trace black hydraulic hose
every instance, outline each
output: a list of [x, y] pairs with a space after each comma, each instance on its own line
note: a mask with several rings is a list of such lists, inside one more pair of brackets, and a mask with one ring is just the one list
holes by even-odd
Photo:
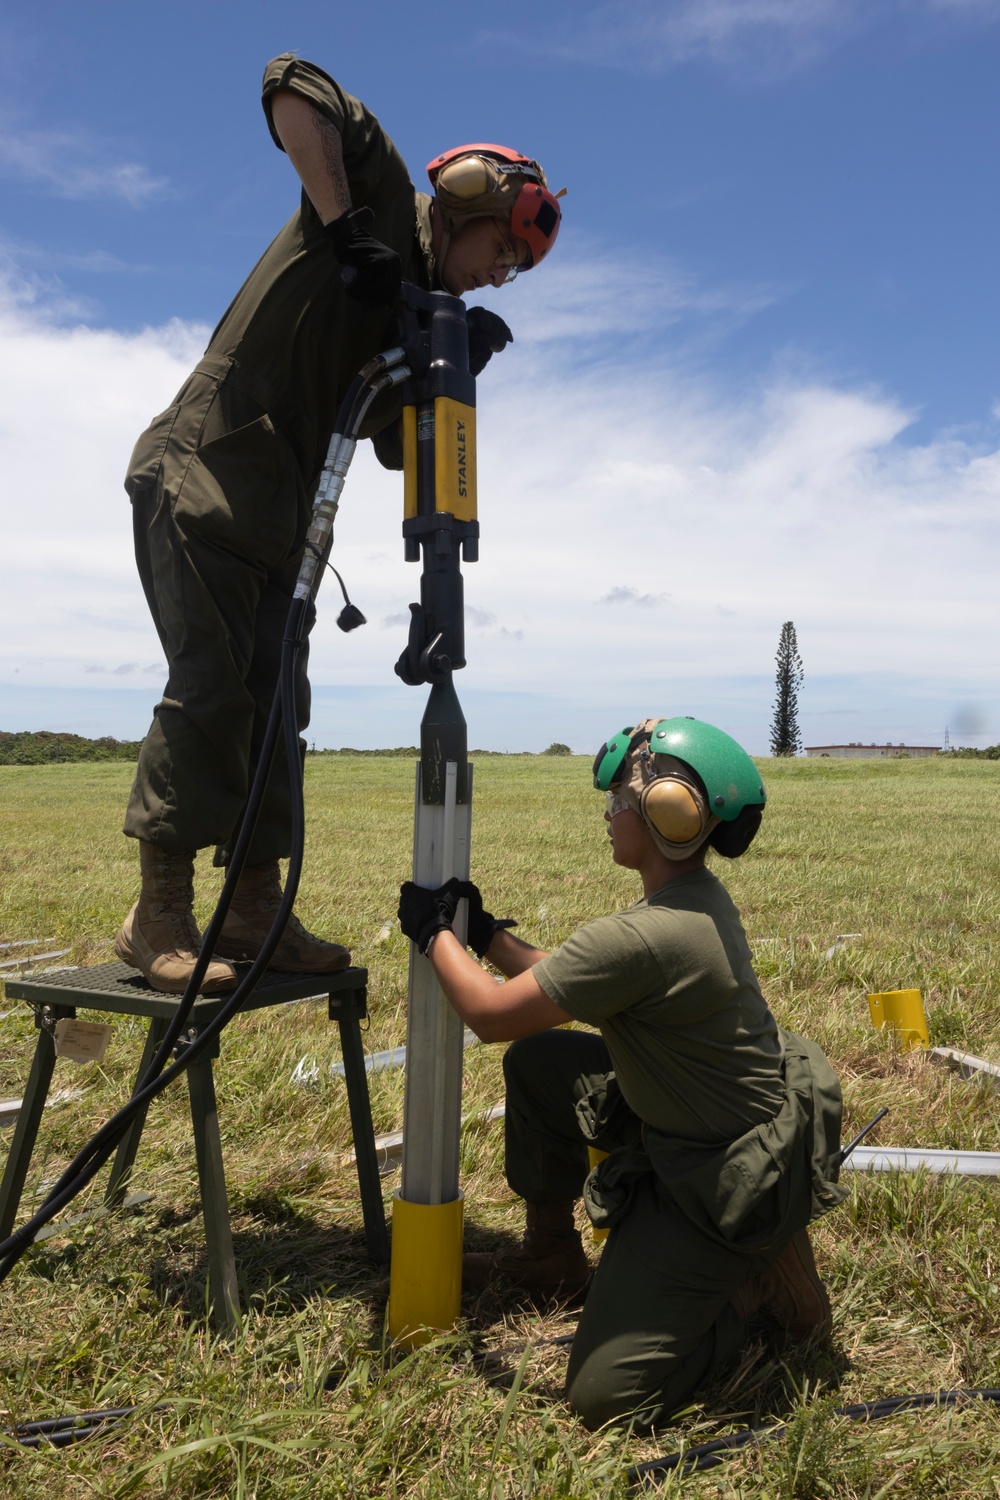
[[[0, 1283], [4, 1280], [41, 1230], [87, 1185], [108, 1160], [135, 1117], [213, 1042], [255, 987], [276, 948], [291, 912], [300, 879], [304, 850], [304, 810], [294, 694], [295, 660], [303, 640], [308, 600], [297, 597], [292, 600], [286, 623], [278, 684], [253, 783], [217, 907], [209, 923], [196, 964], [163, 1039], [132, 1096], [81, 1149], [61, 1175], [36, 1213], [0, 1245]], [[281, 903], [257, 958], [210, 1023], [189, 1043], [170, 1067], [166, 1066], [193, 1007], [244, 866], [280, 733], [283, 728], [291, 786], [292, 824], [291, 855]], [[333, 438], [353, 440], [370, 405], [380, 391], [400, 380], [401, 371], [385, 376], [386, 367], [401, 364], [402, 350], [390, 350], [368, 362], [349, 387], [337, 413]]]
[[[727, 1456], [754, 1443], [775, 1440], [787, 1431], [787, 1423], [777, 1423], [767, 1427], [748, 1429], [634, 1466], [627, 1473], [631, 1494], [639, 1494], [656, 1486], [659, 1479], [674, 1471], [701, 1472], [720, 1465]], [[87, 1440], [106, 1429], [107, 1424], [116, 1425], [142, 1408], [137, 1405], [85, 1412], [19, 1424], [5, 1434], [23, 1447], [37, 1448], [47, 1444], [60, 1447]], [[901, 1412], [954, 1407], [966, 1401], [981, 1400], [1000, 1406], [1000, 1388], [961, 1389], [888, 1397], [869, 1402], [848, 1404], [830, 1413], [854, 1421], [877, 1421]], [[150, 1408], [151, 1413], [169, 1409], [173, 1403], [164, 1400]], [[542, 1341], [547, 1344], [566, 1342], [561, 1339]]]
[[[143, 1408], [137, 1405], [89, 1411], [19, 1424], [6, 1434], [21, 1446], [36, 1449], [47, 1446], [63, 1447], [84, 1441], [104, 1431], [117, 1428], [121, 1422]], [[170, 1409], [173, 1403], [164, 1400], [147, 1409], [152, 1413]]]
[[119, 1424], [108, 1417], [106, 1426], [104, 1422], [91, 1425], [74, 1425], [70, 1427], [59, 1428], [50, 1433], [41, 1433], [22, 1437], [15, 1434], [15, 1439], [21, 1446], [31, 1449], [37, 1449], [47, 1447], [64, 1448], [85, 1441], [103, 1432], [116, 1429]]
[[[629, 1493], [638, 1494], [656, 1485], [660, 1479], [677, 1470], [689, 1473], [699, 1472], [718, 1466], [730, 1454], [757, 1442], [771, 1441], [785, 1435], [789, 1424], [782, 1422], [766, 1427], [748, 1429], [634, 1466], [626, 1474], [631, 1486]], [[1000, 1405], [1000, 1388], [942, 1390], [937, 1392], [887, 1397], [876, 1401], [848, 1404], [830, 1413], [854, 1421], [875, 1421], [906, 1411], [954, 1407], [965, 1401], [981, 1400]]]

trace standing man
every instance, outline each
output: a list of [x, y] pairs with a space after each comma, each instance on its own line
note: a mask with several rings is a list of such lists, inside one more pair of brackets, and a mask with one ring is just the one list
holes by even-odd
[[[603, 744], [594, 763], [594, 784], [608, 796], [605, 814], [614, 862], [640, 874], [644, 897], [625, 912], [596, 919], [549, 955], [521, 941], [485, 911], [475, 885], [454, 881], [434, 892], [404, 884], [399, 916], [404, 930], [427, 953], [450, 1003], [483, 1041], [513, 1041], [505, 1056], [507, 1182], [527, 1203], [524, 1242], [510, 1250], [465, 1256], [465, 1283], [476, 1288], [503, 1277], [545, 1301], [587, 1297], [569, 1358], [568, 1401], [590, 1428], [618, 1418], [659, 1426], [739, 1353], [748, 1319], [763, 1306], [795, 1340], [830, 1326], [830, 1303], [816, 1272], [806, 1226], [846, 1196], [837, 1184], [841, 1106], [840, 1086], [818, 1046], [778, 1028], [761, 994], [737, 909], [704, 860], [708, 846], [729, 859], [743, 854], [759, 827], [766, 794], [751, 758], [726, 733], [692, 718], [647, 719]], [[593, 1280], [573, 1215], [581, 1192], [593, 1223], [611, 1230]], [[469, 944], [509, 977], [499, 986], [461, 946], [450, 926], [460, 897], [469, 899]], [[608, 1155], [588, 1176], [588, 1146]], [[574, 1020], [596, 1031], [558, 1030]]]
[[[227, 865], [256, 764], [277, 680], [282, 638], [315, 492], [339, 405], [354, 375], [373, 355], [397, 341], [392, 310], [403, 279], [460, 296], [486, 285], [499, 286], [543, 259], [557, 236], [561, 211], [539, 164], [505, 147], [478, 144], [446, 152], [427, 168], [437, 196], [416, 193], [401, 157], [373, 115], [318, 67], [285, 53], [264, 70], [263, 107], [273, 139], [289, 156], [303, 184], [301, 206], [263, 254], [221, 320], [203, 358], [171, 404], [138, 440], [127, 475], [140, 577], [168, 664], [168, 682], [141, 751], [123, 831], [140, 842], [141, 894], [116, 937], [116, 952], [160, 990], [181, 992], [202, 944], [193, 916], [193, 860], [197, 850], [214, 844], [216, 864]], [[279, 860], [290, 853], [289, 783], [283, 748], [279, 748], [244, 870], [202, 990], [215, 993], [236, 983], [231, 961], [256, 957], [282, 893]], [[287, 972], [332, 972], [350, 963], [348, 949], [313, 936], [292, 916], [271, 962]], [[387, 467], [401, 467], [398, 391], [384, 393], [362, 429]], [[470, 368], [475, 376], [512, 337], [503, 320], [478, 306], [468, 312]], [[299, 652], [296, 704], [300, 730], [309, 722], [306, 649]]]

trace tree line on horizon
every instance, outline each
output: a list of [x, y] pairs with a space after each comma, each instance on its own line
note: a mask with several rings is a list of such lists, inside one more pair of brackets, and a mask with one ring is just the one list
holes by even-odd
[[65, 732], [38, 731], [34, 732], [0, 732], [0, 765], [35, 765], [59, 763], [128, 761], [136, 762], [142, 741], [121, 741], [109, 736], [93, 739]]
[[[0, 765], [34, 765], [77, 762], [137, 761], [142, 741], [121, 741], [109, 736], [91, 739], [73, 734], [47, 731], [29, 732], [0, 732]], [[793, 621], [782, 624], [776, 656], [776, 692], [770, 736], [771, 754], [777, 757], [795, 757], [803, 748], [798, 720], [798, 692], [804, 680], [804, 670]], [[375, 749], [342, 748], [317, 750], [314, 743], [306, 753], [320, 756], [419, 757], [419, 748], [415, 746]], [[521, 756], [539, 753], [546, 756], [567, 756], [573, 753], [569, 745], [557, 741], [541, 752], [508, 752], [479, 749], [470, 749], [469, 756]], [[957, 758], [1000, 760], [999, 744], [983, 748], [955, 747], [939, 753]]]
[[[137, 762], [142, 741], [121, 741], [109, 736], [94, 739], [66, 732], [39, 731], [35, 732], [0, 732], [0, 766], [33, 765], [86, 762]], [[357, 749], [350, 747], [317, 750], [314, 745], [306, 751], [311, 755], [323, 756], [419, 758], [420, 750], [415, 746], [374, 749]], [[471, 749], [469, 756], [527, 756], [537, 752], [507, 752], [482, 749]], [[570, 746], [554, 741], [541, 755], [572, 755]]]

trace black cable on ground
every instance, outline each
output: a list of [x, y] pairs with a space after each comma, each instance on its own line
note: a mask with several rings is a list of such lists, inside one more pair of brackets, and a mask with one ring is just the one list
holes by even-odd
[[[627, 1472], [632, 1494], [640, 1494], [673, 1471], [699, 1472], [718, 1466], [727, 1456], [752, 1444], [775, 1440], [786, 1433], [788, 1424], [783, 1422], [766, 1427], [748, 1429], [634, 1466]], [[953, 1407], [965, 1401], [981, 1400], [1000, 1405], [1000, 1389], [961, 1389], [888, 1397], [872, 1402], [849, 1404], [834, 1410], [831, 1415], [844, 1417], [852, 1421], [874, 1421], [905, 1411]]]
[[[19, 1424], [6, 1434], [22, 1447], [36, 1449], [48, 1446], [63, 1447], [84, 1441], [100, 1433], [115, 1429], [126, 1419], [143, 1408], [137, 1405], [91, 1411]], [[147, 1409], [152, 1413], [169, 1409], [173, 1403], [164, 1400]]]
[[[772, 1441], [786, 1434], [788, 1423], [777, 1423], [767, 1427], [748, 1429], [634, 1466], [627, 1473], [633, 1495], [655, 1487], [659, 1479], [676, 1470], [694, 1473], [717, 1467], [728, 1456], [752, 1444]], [[115, 1426], [142, 1408], [137, 1405], [86, 1412], [19, 1424], [4, 1435], [24, 1447], [36, 1449], [47, 1445], [61, 1447], [86, 1440]], [[954, 1407], [968, 1401], [981, 1400], [1000, 1406], [1000, 1388], [960, 1389], [889, 1397], [865, 1403], [854, 1403], [835, 1409], [830, 1415], [844, 1417], [852, 1421], [877, 1421], [901, 1412]], [[169, 1409], [172, 1403], [165, 1400], [148, 1409], [153, 1412]], [[544, 1342], [563, 1343], [564, 1338]]]
[[[629, 1493], [638, 1494], [657, 1485], [658, 1481], [674, 1471], [699, 1472], [718, 1466], [730, 1455], [756, 1442], [762, 1443], [778, 1439], [787, 1432], [788, 1423], [778, 1422], [765, 1427], [747, 1429], [633, 1466], [626, 1474], [631, 1486]], [[959, 1388], [953, 1390], [885, 1397], [875, 1401], [849, 1404], [833, 1410], [830, 1415], [844, 1417], [852, 1421], [875, 1421], [905, 1411], [923, 1410], [935, 1407], [954, 1407], [965, 1401], [981, 1400], [1000, 1405], [1000, 1388]], [[538, 1341], [530, 1340], [495, 1350], [485, 1349], [473, 1351], [473, 1364], [481, 1366], [498, 1357], [520, 1354], [529, 1347], [535, 1348], [571, 1345], [576, 1334], [572, 1333]], [[327, 1386], [334, 1389], [339, 1380]]]

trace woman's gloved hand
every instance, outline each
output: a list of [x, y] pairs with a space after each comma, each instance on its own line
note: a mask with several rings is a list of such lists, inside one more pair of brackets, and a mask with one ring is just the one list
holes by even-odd
[[459, 884], [459, 895], [466, 898], [468, 902], [468, 945], [480, 959], [484, 957], [497, 931], [515, 927], [519, 924], [514, 919], [496, 919], [493, 914], [484, 910], [481, 894], [477, 886], [472, 881], [466, 881]]
[[415, 943], [421, 953], [426, 953], [431, 940], [440, 931], [452, 929], [458, 903], [464, 894], [463, 883], [453, 876], [447, 883], [435, 889], [419, 886], [411, 881], [403, 882], [400, 891], [400, 901], [397, 914], [403, 933]]

